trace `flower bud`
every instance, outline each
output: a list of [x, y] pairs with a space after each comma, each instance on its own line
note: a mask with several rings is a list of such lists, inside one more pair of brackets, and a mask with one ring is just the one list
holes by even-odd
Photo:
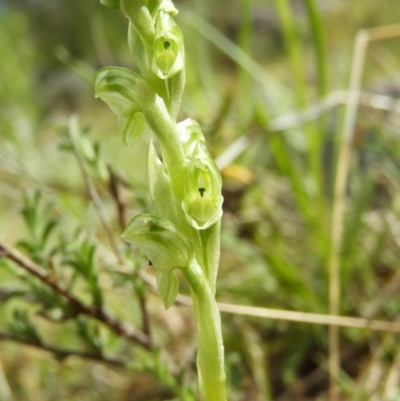
[[183, 39], [181, 31], [172, 18], [167, 12], [160, 10], [157, 15], [155, 29], [155, 38], [153, 44], [153, 54], [152, 69], [155, 74], [162, 79], [168, 79], [172, 77], [182, 69], [184, 65], [184, 56]]
[[199, 149], [203, 148], [191, 163], [185, 185], [184, 192], [184, 199], [182, 203], [182, 207], [185, 213], [186, 219], [195, 229], [200, 230], [206, 229], [218, 221], [222, 215], [222, 208], [223, 198], [221, 194], [222, 181], [219, 171], [212, 158], [206, 152], [205, 145], [198, 144]]
[[174, 16], [178, 14], [178, 11], [171, 0], [162, 0], [159, 6], [158, 10], [161, 10], [167, 12], [169, 15]]
[[183, 236], [169, 220], [161, 218], [148, 214], [142, 214], [133, 218], [129, 223], [122, 236], [125, 241], [138, 246], [139, 248], [160, 272], [169, 272], [177, 268], [185, 268], [188, 266], [193, 254], [192, 246], [188, 239]]
[[195, 156], [196, 150], [199, 143], [205, 143], [205, 139], [203, 134], [199, 125], [195, 120], [189, 118], [177, 124], [178, 135], [183, 146], [184, 153], [186, 158], [191, 161]]

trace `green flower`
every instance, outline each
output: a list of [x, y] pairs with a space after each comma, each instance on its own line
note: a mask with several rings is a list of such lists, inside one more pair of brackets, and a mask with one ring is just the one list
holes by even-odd
[[157, 217], [150, 214], [142, 214], [133, 218], [129, 223], [122, 236], [124, 240], [137, 246], [160, 272], [166, 273], [171, 271], [176, 268], [181, 269], [188, 267], [193, 256], [192, 246], [189, 240], [182, 235], [176, 228], [173, 223], [166, 219]]
[[155, 38], [153, 44], [153, 54], [152, 69], [155, 74], [162, 79], [169, 79], [184, 68], [184, 50], [182, 33], [168, 12], [160, 10], [157, 15], [155, 27]]
[[222, 206], [223, 198], [221, 194], [222, 181], [219, 171], [205, 145], [205, 138], [198, 123], [194, 120], [189, 118], [177, 124], [178, 135], [183, 148], [184, 156], [189, 166], [184, 191], [184, 199], [182, 203], [182, 207], [185, 213], [186, 219], [193, 227], [199, 230], [208, 228], [219, 220], [222, 215]]
[[206, 229], [217, 222], [222, 216], [222, 208], [223, 198], [221, 194], [222, 181], [219, 171], [212, 158], [209, 156], [204, 144], [198, 142], [197, 149], [198, 155], [193, 160], [190, 165], [184, 189], [184, 199], [182, 203], [182, 207], [185, 213], [186, 220], [197, 230], [202, 230]]
[[199, 143], [205, 143], [205, 139], [203, 134], [199, 125], [195, 120], [189, 118], [177, 124], [177, 127], [179, 138], [183, 146], [185, 157], [189, 162], [193, 159]]

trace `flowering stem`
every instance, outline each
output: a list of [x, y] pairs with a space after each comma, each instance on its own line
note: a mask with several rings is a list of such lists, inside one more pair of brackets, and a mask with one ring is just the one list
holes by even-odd
[[179, 140], [176, 129], [176, 125], [171, 118], [167, 110], [163, 101], [160, 97], [156, 96], [153, 101], [142, 101], [142, 110], [148, 124], [155, 134], [162, 148], [164, 157], [169, 169], [171, 177], [171, 183], [175, 192], [179, 198], [183, 198], [183, 184], [185, 181], [185, 172], [184, 168], [185, 164], [182, 146]]
[[143, 134], [145, 120], [157, 138], [162, 150], [162, 161], [152, 143], [149, 155], [149, 185], [154, 214], [142, 214], [134, 217], [128, 224], [122, 237], [125, 241], [137, 245], [158, 271], [157, 288], [166, 309], [173, 303], [179, 291], [179, 279], [174, 272], [180, 268], [191, 288], [198, 330], [199, 344], [197, 361], [201, 401], [226, 401], [224, 362], [224, 352], [219, 311], [214, 297], [220, 250], [220, 228], [222, 213], [222, 180], [219, 170], [205, 144], [205, 138], [198, 123], [190, 118], [180, 122], [176, 122], [185, 82], [184, 47], [183, 35], [173, 18], [178, 12], [171, 0], [102, 0], [104, 4], [121, 9], [130, 20], [128, 40], [129, 46], [136, 59], [138, 72], [120, 67], [104, 67], [97, 73], [95, 81], [96, 96], [106, 101], [119, 118], [118, 123], [121, 136], [126, 146], [132, 146]]
[[192, 295], [197, 323], [198, 335], [198, 351], [197, 362], [199, 379], [200, 391], [202, 401], [226, 401], [225, 377], [224, 364], [224, 350], [222, 336], [220, 314], [216, 301], [205, 276], [200, 266], [195, 262], [187, 268], [183, 270], [183, 274], [190, 286]]

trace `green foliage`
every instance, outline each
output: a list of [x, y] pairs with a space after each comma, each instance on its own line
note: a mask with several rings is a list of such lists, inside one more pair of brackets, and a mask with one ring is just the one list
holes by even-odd
[[[28, 345], [56, 347], [57, 369], [54, 360], [1, 340], [0, 361], [15, 400], [40, 399], [117, 400], [195, 400], [197, 392], [191, 309], [171, 304], [179, 291], [188, 294], [190, 289], [180, 272], [159, 273], [133, 244], [124, 244], [119, 238], [130, 217], [144, 213], [167, 219], [191, 245], [206, 274], [210, 292], [215, 293], [217, 254], [209, 255], [201, 249], [214, 246], [219, 227], [197, 231], [190, 222], [200, 227], [220, 205], [220, 197], [212, 204], [198, 190], [216, 168], [203, 160], [188, 167], [204, 141], [222, 169], [224, 208], [221, 255], [217, 300], [238, 304], [327, 314], [329, 308], [327, 262], [329, 256], [332, 194], [343, 115], [342, 106], [304, 123], [293, 120], [297, 110], [338, 89], [346, 89], [354, 35], [358, 29], [396, 23], [400, 6], [393, 0], [386, 6], [367, 0], [325, 2], [323, 6], [312, 0], [303, 2], [211, 1], [179, 2], [179, 14], [170, 1], [101, 1], [117, 11], [99, 7], [99, 1], [62, 0], [55, 2], [7, 1], [0, 15], [0, 70], [3, 81], [0, 91], [0, 241], [12, 244], [43, 269], [50, 282], [59, 285], [100, 317], [107, 313], [140, 334], [150, 335], [155, 347], [150, 350], [90, 316], [0, 252], [0, 335], [7, 333]], [[398, 279], [399, 151], [397, 111], [380, 111], [363, 104], [359, 112], [350, 178], [347, 189], [343, 246], [340, 254], [341, 314], [383, 320], [395, 320], [399, 313]], [[222, 315], [229, 400], [323, 397], [327, 389], [324, 374], [327, 363], [327, 330], [323, 327], [289, 322]], [[343, 350], [341, 385], [345, 400], [396, 398], [396, 392], [389, 389], [397, 359], [395, 346], [384, 352], [391, 336], [352, 328], [341, 331]], [[369, 46], [362, 87], [364, 92], [392, 96], [397, 92], [398, 40], [377, 41]], [[77, 152], [104, 208], [110, 231], [104, 229], [77, 163]], [[97, 74], [97, 93], [117, 113], [117, 117], [93, 97], [94, 70], [106, 65], [121, 65], [128, 68], [107, 67]], [[147, 170], [146, 160], [150, 129], [163, 132], [164, 137], [150, 146]], [[92, 363], [81, 357], [65, 356], [64, 350], [81, 352], [97, 359]], [[74, 120], [67, 125], [61, 119], [72, 111], [77, 113], [84, 129]], [[372, 390], [367, 385], [377, 370], [382, 373], [380, 384]], [[137, 25], [151, 20], [154, 28], [138, 34]], [[151, 106], [155, 98], [163, 101], [162, 113]], [[155, 122], [149, 120], [142, 108], [158, 114]], [[186, 217], [181, 202], [191, 195]], [[181, 185], [190, 170], [192, 174], [187, 189]], [[108, 231], [114, 236], [117, 250], [109, 245]], [[125, 367], [106, 362], [120, 357]], [[132, 7], [144, 5], [148, 12], [137, 13]], [[116, 134], [118, 128], [124, 145], [133, 147], [125, 150]], [[182, 51], [181, 35], [185, 37], [185, 55]], [[148, 170], [150, 195], [144, 178]], [[186, 72], [186, 91], [180, 106]], [[138, 92], [148, 97], [140, 104]], [[186, 163], [188, 170], [172, 168]], [[129, 28], [123, 14], [129, 11]], [[305, 377], [322, 377], [314, 383]], [[167, 116], [165, 127], [157, 123]], [[183, 61], [187, 70], [178, 69]]]
[[52, 207], [51, 203], [43, 201], [42, 194], [38, 189], [34, 191], [25, 193], [23, 199], [23, 205], [21, 213], [28, 231], [28, 238], [19, 241], [18, 245], [29, 253], [34, 261], [41, 265], [49, 266], [50, 259], [56, 250], [48, 245], [51, 234], [56, 229], [58, 222], [56, 218], [51, 215], [51, 211]]
[[61, 263], [64, 265], [71, 266], [73, 269], [75, 274], [80, 275], [88, 285], [93, 299], [93, 303], [100, 309], [102, 306], [102, 294], [98, 280], [98, 272], [96, 267], [95, 252], [96, 248], [94, 244], [88, 239], [76, 232], [74, 236], [67, 239], [63, 237], [61, 245], [63, 252], [63, 257]]
[[26, 311], [21, 310], [17, 308], [14, 312], [13, 318], [9, 325], [8, 329], [10, 333], [16, 335], [20, 338], [24, 339], [30, 343], [41, 344], [40, 338], [36, 330], [35, 326], [29, 317]]

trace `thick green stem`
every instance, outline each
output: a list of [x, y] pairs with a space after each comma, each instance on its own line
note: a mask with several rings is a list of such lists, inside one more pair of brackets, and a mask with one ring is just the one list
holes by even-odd
[[140, 36], [148, 54], [152, 56], [153, 52], [154, 26], [152, 18], [148, 9], [142, 1], [138, 0], [121, 0], [121, 8], [124, 13], [127, 17], [135, 26]]
[[144, 98], [141, 99], [142, 110], [147, 122], [159, 141], [163, 151], [163, 156], [167, 164], [171, 178], [171, 181], [174, 192], [178, 199], [182, 200], [184, 196], [184, 186], [186, 169], [184, 156], [182, 146], [176, 130], [176, 125], [169, 114], [165, 104], [162, 98], [154, 94], [154, 97]]
[[198, 331], [198, 343], [199, 341], [197, 361], [199, 380], [200, 393], [202, 401], [227, 401], [226, 395], [224, 363], [224, 350], [222, 338], [221, 323], [219, 310], [216, 301], [205, 276], [199, 265], [194, 261], [183, 273], [190, 286], [194, 305]]

